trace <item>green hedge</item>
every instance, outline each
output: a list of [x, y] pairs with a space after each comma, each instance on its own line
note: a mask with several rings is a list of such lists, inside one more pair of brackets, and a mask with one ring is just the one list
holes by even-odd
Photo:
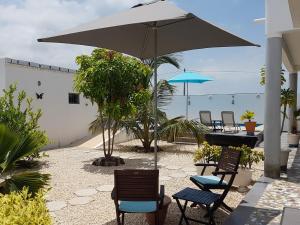
[[44, 195], [44, 191], [39, 191], [34, 197], [29, 193], [27, 189], [24, 188], [21, 192], [13, 192], [9, 194], [5, 195], [0, 194], [0, 225], [52, 225], [51, 217], [46, 206]]

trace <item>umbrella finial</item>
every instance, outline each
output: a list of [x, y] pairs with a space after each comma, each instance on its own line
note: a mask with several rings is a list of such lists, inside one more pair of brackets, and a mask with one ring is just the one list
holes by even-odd
[[186, 69], [184, 67], [184, 72], [186, 72]]

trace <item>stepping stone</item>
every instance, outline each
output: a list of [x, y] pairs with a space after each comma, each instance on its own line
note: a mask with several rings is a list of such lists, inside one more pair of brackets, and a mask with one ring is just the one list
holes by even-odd
[[184, 173], [174, 173], [170, 175], [170, 177], [177, 178], [185, 178], [187, 175]]
[[182, 168], [179, 166], [170, 165], [165, 167], [167, 168], [165, 169], [174, 170], [178, 170]]
[[113, 190], [114, 186], [115, 185], [103, 185], [99, 187], [96, 189], [100, 192], [111, 192]]
[[46, 203], [49, 211], [51, 212], [58, 211], [66, 207], [67, 206], [66, 202], [62, 201], [51, 201]]
[[93, 201], [93, 198], [89, 197], [76, 197], [74, 198], [73, 198], [69, 200], [69, 204], [74, 206], [77, 205], [84, 205], [89, 203]]
[[97, 193], [96, 189], [92, 188], [88, 189], [85, 189], [79, 190], [73, 193], [79, 197], [85, 197], [95, 195]]
[[196, 168], [194, 167], [186, 167], [181, 169], [185, 172], [196, 172]]
[[168, 181], [172, 179], [171, 177], [167, 176], [160, 176], [159, 180], [164, 181]]

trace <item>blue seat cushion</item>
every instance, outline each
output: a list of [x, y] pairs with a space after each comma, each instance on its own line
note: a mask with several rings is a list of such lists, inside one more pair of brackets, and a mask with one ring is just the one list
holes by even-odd
[[[221, 179], [220, 177], [216, 176], [192, 176], [193, 179], [197, 182], [204, 185], [218, 185]], [[227, 182], [223, 180], [222, 183], [222, 185], [227, 185]]]
[[142, 213], [155, 212], [157, 208], [156, 205], [156, 201], [120, 201], [119, 208], [120, 211], [132, 213]]

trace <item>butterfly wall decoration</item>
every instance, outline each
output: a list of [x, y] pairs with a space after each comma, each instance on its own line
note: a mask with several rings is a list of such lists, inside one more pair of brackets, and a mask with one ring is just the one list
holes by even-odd
[[36, 94], [37, 99], [43, 99], [43, 97], [44, 93], [39, 93], [41, 94], [37, 93]]

